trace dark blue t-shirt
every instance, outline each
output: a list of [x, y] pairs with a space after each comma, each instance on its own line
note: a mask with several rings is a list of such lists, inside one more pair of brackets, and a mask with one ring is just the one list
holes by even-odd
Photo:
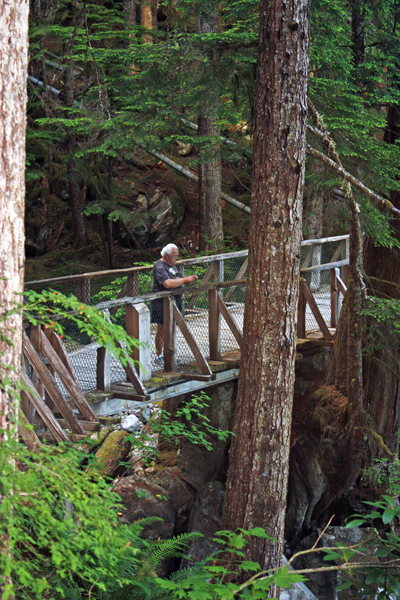
[[[153, 281], [152, 292], [158, 292], [167, 291], [163, 284], [163, 283], [169, 279], [177, 279], [183, 277], [177, 266], [170, 266], [165, 262], [160, 259], [155, 264], [153, 268]], [[181, 310], [182, 306], [182, 296], [176, 294], [175, 298], [178, 309]], [[161, 297], [160, 299], [152, 300], [152, 304], [163, 304], [163, 300]]]

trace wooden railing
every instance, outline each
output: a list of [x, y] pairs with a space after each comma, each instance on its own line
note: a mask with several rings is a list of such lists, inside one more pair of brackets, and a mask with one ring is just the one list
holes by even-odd
[[[151, 340], [150, 314], [147, 306], [152, 299], [164, 298], [164, 369], [169, 372], [176, 372], [180, 340], [186, 343], [193, 357], [185, 363], [192, 365], [181, 372], [182, 378], [206, 381], [214, 378], [206, 357], [213, 361], [226, 360], [224, 335], [221, 331], [221, 319], [226, 323], [230, 337], [236, 349], [240, 349], [242, 341], [241, 327], [232, 315], [232, 311], [236, 311], [236, 319], [242, 320], [244, 308], [244, 293], [239, 294], [246, 282], [247, 251], [236, 252], [180, 261], [181, 267], [202, 264], [209, 265], [202, 278], [201, 285], [156, 293], [138, 293], [138, 277], [142, 271], [150, 272], [151, 267], [138, 267], [110, 272], [92, 273], [29, 283], [28, 286], [45, 284], [50, 286], [58, 282], [73, 281], [78, 282], [83, 294], [89, 299], [91, 279], [107, 274], [128, 276], [117, 298], [96, 304], [99, 309], [114, 315], [122, 306], [124, 310], [124, 324], [129, 335], [143, 342], [142, 348], [135, 349], [131, 357], [135, 366], [140, 361], [147, 371], [147, 379], [156, 370], [152, 357], [154, 353]], [[348, 236], [304, 241], [302, 245], [310, 249], [303, 258], [301, 269], [297, 332], [298, 338], [306, 338], [307, 320], [313, 315], [325, 340], [330, 341], [339, 316], [342, 298], [346, 291], [348, 262], [346, 247]], [[98, 390], [108, 390], [111, 384], [111, 361], [116, 360], [109, 356], [106, 349], [96, 344], [88, 344], [69, 353], [67, 357], [59, 359], [69, 371], [68, 361], [85, 361], [84, 354], [96, 352], [96, 386]], [[143, 400], [148, 396], [142, 380], [146, 379], [139, 369], [128, 364], [124, 369], [126, 378], [132, 383], [137, 400]], [[310, 265], [322, 253], [313, 251], [330, 242], [338, 242], [337, 247], [328, 263]], [[224, 281], [224, 261], [241, 259], [234, 281]], [[75, 402], [81, 401], [75, 388], [68, 379], [66, 372], [57, 364], [64, 385]], [[176, 308], [174, 296], [182, 294], [186, 299], [186, 319]], [[328, 270], [330, 283], [315, 292], [315, 288]], [[195, 318], [202, 322], [203, 331], [194, 331]], [[321, 296], [328, 307], [329, 315], [321, 311]], [[46, 386], [51, 388], [51, 401], [59, 399], [48, 381]], [[48, 344], [42, 340], [40, 344], [41, 352], [45, 348], [49, 351]], [[85, 422], [90, 422], [90, 418], [78, 407]], [[29, 346], [25, 343], [24, 351], [29, 361]], [[34, 340], [39, 333], [32, 327], [31, 334]], [[52, 363], [48, 357], [49, 369], [54, 371], [54, 358]], [[177, 327], [181, 333], [178, 340], [176, 331]], [[53, 347], [57, 348], [57, 340], [53, 340]], [[198, 299], [202, 293], [201, 308]], [[66, 421], [72, 417], [63, 414]], [[44, 384], [42, 380], [37, 383], [38, 387]], [[125, 375], [121, 366], [119, 374]], [[74, 375], [75, 383], [80, 377]], [[311, 311], [305, 311], [308, 305]], [[58, 357], [62, 354], [58, 348]], [[204, 338], [208, 338], [205, 346]]]

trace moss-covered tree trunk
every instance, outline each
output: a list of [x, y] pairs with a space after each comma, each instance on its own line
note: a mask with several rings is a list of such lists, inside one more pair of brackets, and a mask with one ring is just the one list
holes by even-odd
[[262, 0], [260, 7], [260, 27], [253, 160], [253, 192], [243, 341], [236, 414], [224, 511], [223, 527], [228, 529], [262, 527], [278, 541], [252, 538], [246, 551], [248, 558], [259, 563], [263, 569], [279, 565], [283, 551], [283, 528], [285, 515], [292, 403], [293, 397], [296, 324], [299, 278], [299, 259], [301, 232], [307, 109], [309, 23], [309, 0], [274, 1]]

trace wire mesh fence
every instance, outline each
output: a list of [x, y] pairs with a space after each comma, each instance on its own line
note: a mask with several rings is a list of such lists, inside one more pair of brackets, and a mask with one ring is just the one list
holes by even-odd
[[[182, 298], [182, 313], [187, 327], [203, 356], [209, 359], [209, 298], [207, 289], [211, 284], [226, 283], [218, 291], [237, 329], [243, 333], [245, 294], [245, 283], [230, 285], [226, 282], [246, 280], [248, 255], [246, 251], [216, 256], [181, 261], [176, 264], [184, 275], [198, 274], [199, 280], [195, 286], [207, 288], [197, 291], [185, 286], [181, 291]], [[109, 307], [109, 319], [126, 329], [126, 302], [135, 302], [136, 297], [150, 294], [152, 285], [152, 266], [121, 271], [89, 274], [75, 277], [27, 283], [25, 288], [54, 289], [67, 295], [72, 294], [85, 303], [106, 308], [109, 301], [122, 300], [118, 305]], [[348, 257], [347, 235], [323, 240], [309, 240], [302, 243], [300, 263], [302, 274], [317, 303], [324, 320], [329, 327], [331, 317], [330, 270], [312, 271], [306, 269], [327, 264], [345, 263]], [[66, 319], [62, 322], [65, 346], [82, 391], [87, 392], [96, 388], [96, 369], [97, 351], [93, 339], [79, 331], [75, 323]], [[195, 362], [194, 354], [183, 332], [177, 326], [175, 340], [178, 368]], [[222, 315], [220, 315], [220, 351], [222, 355], [239, 349], [238, 343], [231, 328]], [[157, 358], [156, 347], [157, 324], [151, 323], [150, 331], [151, 372], [156, 373], [164, 369], [163, 361]], [[126, 380], [125, 372], [120, 362], [112, 356], [111, 363], [111, 384]], [[318, 324], [309, 306], [306, 308], [306, 331], [318, 330]], [[150, 297], [141, 299], [150, 310]], [[67, 395], [59, 381], [63, 394]], [[343, 265], [340, 274], [343, 279]]]

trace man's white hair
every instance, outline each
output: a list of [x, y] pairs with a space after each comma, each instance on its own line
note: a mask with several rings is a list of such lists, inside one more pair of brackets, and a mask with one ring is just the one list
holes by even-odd
[[163, 257], [167, 254], [170, 255], [173, 249], [179, 250], [178, 249], [178, 248], [175, 244], [171, 243], [167, 245], [161, 250], [161, 257]]

